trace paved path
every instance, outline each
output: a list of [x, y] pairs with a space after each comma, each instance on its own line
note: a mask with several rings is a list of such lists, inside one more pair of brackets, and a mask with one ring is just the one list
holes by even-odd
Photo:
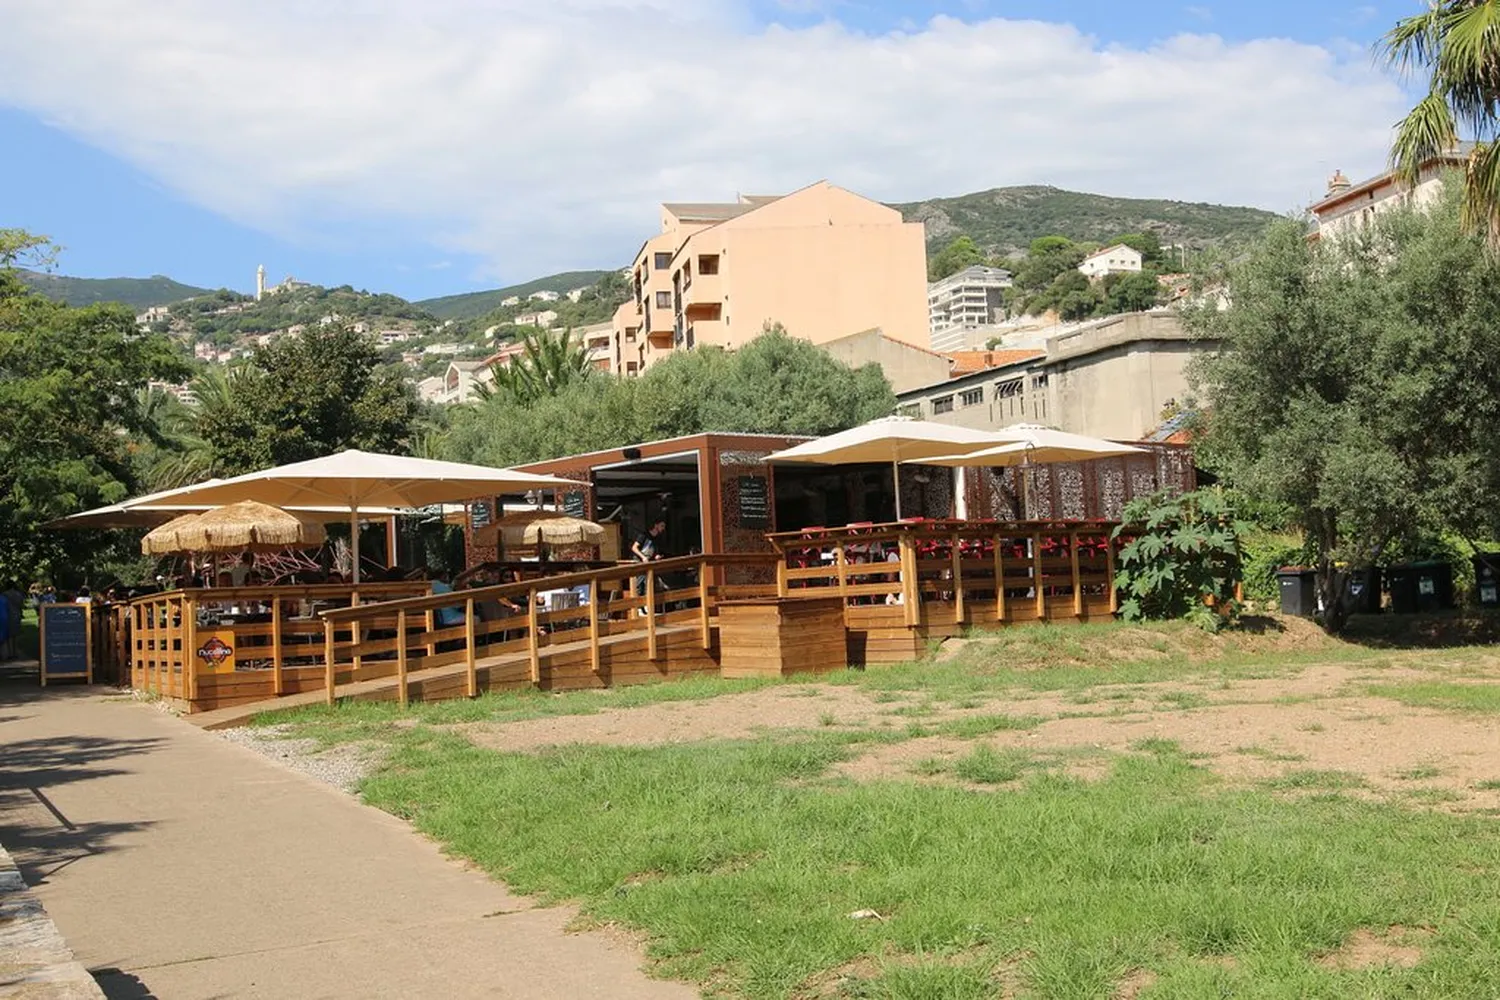
[[646, 978], [635, 949], [601, 934], [565, 934], [569, 910], [536, 908], [481, 874], [464, 870], [398, 820], [307, 777], [145, 705], [92, 691], [0, 681], [0, 835], [69, 944], [112, 998], [411, 998], [693, 998], [695, 989]]

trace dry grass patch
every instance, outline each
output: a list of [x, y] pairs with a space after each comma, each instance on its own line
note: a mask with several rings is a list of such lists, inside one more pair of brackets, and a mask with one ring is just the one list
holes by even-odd
[[1316, 963], [1325, 968], [1343, 971], [1357, 971], [1390, 967], [1407, 969], [1416, 967], [1424, 957], [1424, 945], [1435, 933], [1429, 928], [1410, 928], [1394, 925], [1378, 932], [1365, 928], [1358, 929], [1337, 949], [1318, 958]]

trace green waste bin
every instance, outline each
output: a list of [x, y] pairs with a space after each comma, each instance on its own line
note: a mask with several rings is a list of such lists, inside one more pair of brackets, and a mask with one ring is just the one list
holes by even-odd
[[1392, 611], [1400, 615], [1454, 608], [1452, 568], [1448, 563], [1429, 561], [1389, 566], [1385, 572], [1391, 598]]
[[1481, 607], [1491, 608], [1500, 607], [1500, 553], [1477, 552], [1472, 558], [1475, 577], [1475, 599]]
[[1283, 567], [1276, 573], [1280, 594], [1281, 613], [1294, 616], [1311, 618], [1316, 614], [1317, 608], [1315, 573], [1312, 569], [1301, 567]]

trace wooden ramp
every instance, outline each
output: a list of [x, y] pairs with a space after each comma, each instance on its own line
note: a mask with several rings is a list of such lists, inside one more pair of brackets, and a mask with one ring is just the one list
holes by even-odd
[[[678, 678], [694, 673], [719, 671], [713, 650], [704, 650], [699, 626], [671, 623], [656, 630], [657, 659], [648, 658], [648, 637], [640, 631], [600, 637], [600, 670], [593, 671], [590, 641], [576, 640], [543, 647], [539, 652], [540, 681], [531, 680], [529, 654], [524, 649], [476, 660], [475, 673], [479, 692], [533, 688], [554, 691], [579, 690]], [[185, 719], [195, 725], [210, 730], [242, 726], [261, 713], [325, 704], [326, 692], [321, 689], [185, 715]], [[468, 665], [459, 662], [413, 671], [408, 676], [409, 698], [413, 701], [431, 701], [466, 697], [468, 684]], [[339, 684], [334, 692], [337, 699], [356, 701], [398, 701], [397, 678], [393, 675]]]

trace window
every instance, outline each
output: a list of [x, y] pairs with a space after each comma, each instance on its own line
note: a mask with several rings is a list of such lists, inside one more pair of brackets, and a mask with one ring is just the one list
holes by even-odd
[[627, 375], [635, 375], [638, 370], [638, 366], [636, 362], [632, 361], [627, 363], [626, 368]]
[[964, 406], [982, 405], [984, 393], [982, 387], [963, 391], [960, 396], [960, 403]]
[[655, 303], [658, 308], [671, 308], [672, 304], [672, 296], [670, 292], [664, 291], [657, 291], [655, 294]]
[[714, 275], [719, 273], [719, 255], [703, 255], [698, 258], [699, 262], [698, 270], [700, 275]]
[[933, 399], [932, 404], [933, 415], [949, 413], [953, 411], [954, 407], [954, 397], [951, 395], [946, 396]]
[[627, 329], [625, 335], [625, 341], [633, 343], [636, 339], [637, 328], [632, 327]]
[[1031, 381], [1031, 388], [1034, 391], [1046, 388], [1048, 384], [1048, 375], [1045, 373], [1032, 376]]
[[671, 254], [666, 252], [658, 252], [654, 254], [654, 266], [656, 270], [661, 271], [667, 270], [670, 266], [671, 262]]
[[1012, 398], [1023, 394], [1024, 381], [1020, 377], [996, 383], [995, 390], [995, 398], [998, 400]]

